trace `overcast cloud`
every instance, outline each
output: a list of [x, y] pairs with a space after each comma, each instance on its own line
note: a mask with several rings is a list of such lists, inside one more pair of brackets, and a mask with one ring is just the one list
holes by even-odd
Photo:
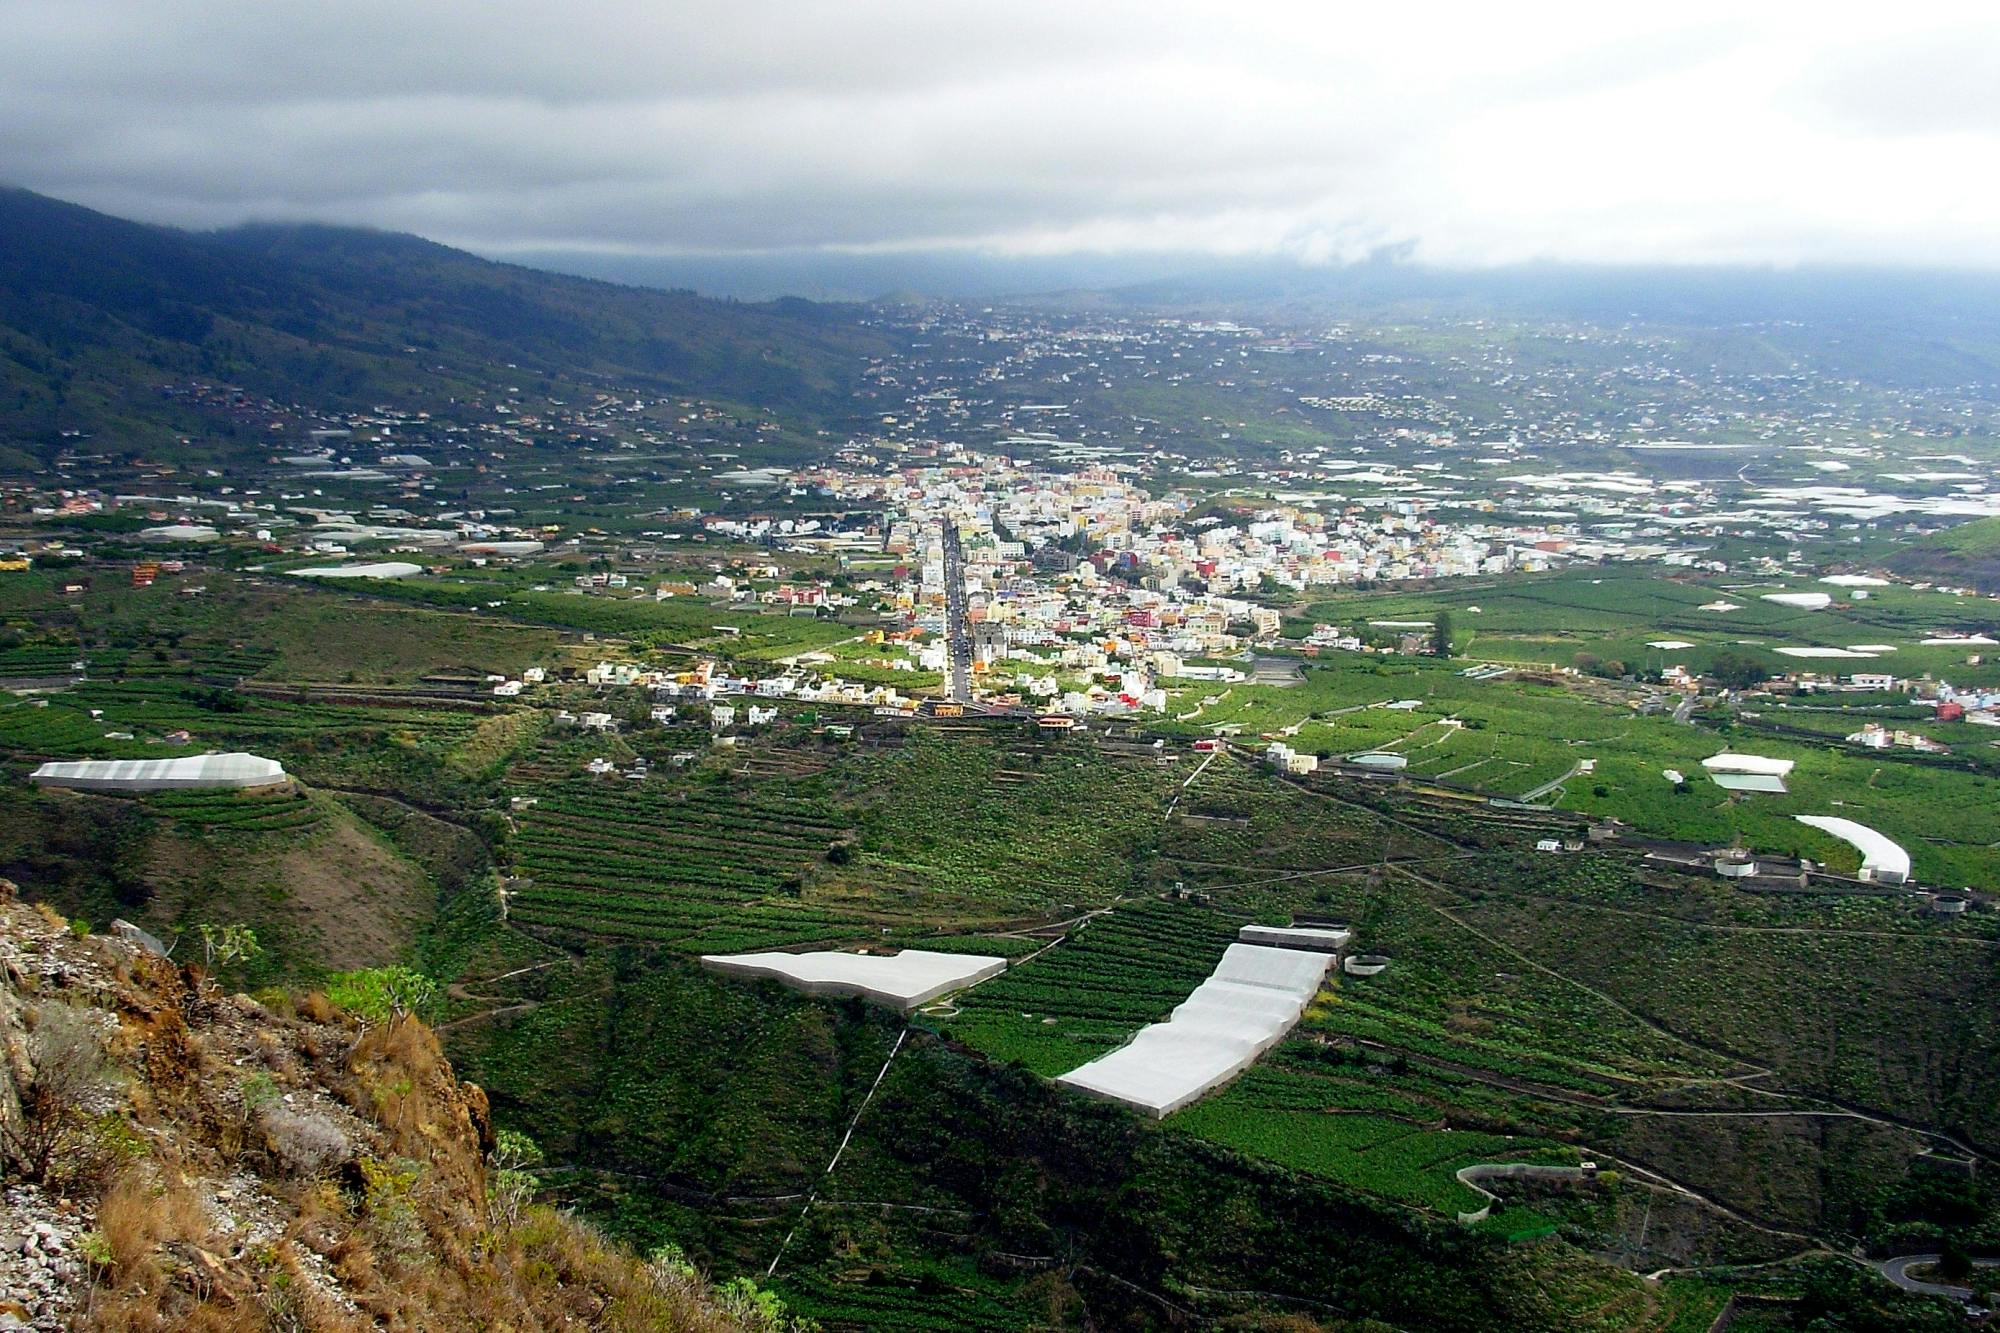
[[1179, 252], [1342, 259], [1396, 246], [1427, 262], [1480, 265], [1536, 259], [1620, 262], [1855, 261], [2000, 267], [2000, 5], [1421, 5], [1099, 3], [799, 2], [315, 0], [0, 0], [0, 178], [125, 215], [190, 225], [312, 218], [408, 230], [485, 251], [591, 249], [633, 253], [968, 249], [1007, 255]]

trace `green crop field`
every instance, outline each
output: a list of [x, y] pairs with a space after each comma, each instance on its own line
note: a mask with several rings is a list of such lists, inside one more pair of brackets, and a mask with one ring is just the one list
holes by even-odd
[[960, 1014], [946, 1021], [953, 1036], [1005, 1060], [1018, 1061], [1046, 1077], [1066, 1072], [1118, 1045], [1143, 1025], [1163, 1020], [1211, 972], [1241, 923], [1194, 905], [1147, 899], [1123, 904], [1076, 927], [1058, 946], [959, 997]]
[[[1300, 629], [1322, 622], [1360, 628], [1379, 620], [1430, 620], [1441, 612], [1450, 614], [1457, 653], [1469, 659], [1547, 668], [1570, 666], [1579, 652], [1637, 670], [1679, 662], [1699, 672], [1723, 651], [1744, 653], [1774, 669], [1891, 670], [1902, 676], [1935, 671], [1967, 684], [2000, 684], [2000, 662], [1966, 667], [1967, 649], [1925, 646], [1921, 640], [1941, 634], [1987, 631], [2000, 624], [2000, 609], [1990, 599], [1897, 587], [1869, 589], [1865, 600], [1855, 600], [1849, 590], [1805, 581], [1662, 577], [1655, 571], [1593, 570], [1510, 578], [1503, 582], [1460, 581], [1447, 591], [1344, 593], [1314, 601], [1300, 612]], [[1844, 648], [1856, 644], [1887, 644], [1897, 651], [1871, 660], [1834, 661], [1788, 658], [1771, 651], [1780, 646]], [[1804, 610], [1763, 601], [1762, 594], [1789, 591], [1829, 592], [1837, 602], [1825, 610]], [[1669, 651], [1648, 646], [1653, 641], [1691, 641], [1690, 649]], [[1726, 601], [1741, 609], [1727, 612], [1702, 611], [1701, 606]]]

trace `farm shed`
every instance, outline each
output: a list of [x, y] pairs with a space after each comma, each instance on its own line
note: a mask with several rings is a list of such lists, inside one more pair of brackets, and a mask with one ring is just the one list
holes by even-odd
[[1331, 953], [1295, 948], [1276, 948], [1239, 942], [1229, 946], [1213, 972], [1164, 1022], [1145, 1027], [1127, 1045], [1057, 1078], [1064, 1085], [1163, 1118], [1239, 1075], [1294, 1026], [1321, 983], [1334, 957]]
[[247, 753], [233, 752], [170, 759], [62, 762], [46, 762], [29, 775], [35, 784], [91, 790], [136, 791], [206, 788], [247, 788], [271, 785], [288, 780], [279, 762]]
[[1854, 821], [1839, 817], [1800, 815], [1798, 821], [1847, 842], [1862, 852], [1861, 879], [1879, 883], [1900, 884], [1908, 880], [1911, 867], [1910, 855], [1904, 848], [1877, 831]]
[[858, 997], [907, 1011], [944, 995], [999, 974], [1007, 966], [1004, 958], [906, 949], [893, 956], [835, 951], [796, 953], [773, 952], [736, 955], [704, 955], [701, 960], [705, 968], [729, 975], [775, 979], [813, 996]]

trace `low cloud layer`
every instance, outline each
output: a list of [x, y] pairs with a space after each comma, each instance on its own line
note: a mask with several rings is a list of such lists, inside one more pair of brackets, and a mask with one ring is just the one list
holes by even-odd
[[2000, 16], [1989, 6], [1397, 6], [1387, 15], [1334, 5], [784, 3], [674, 4], [653, 0], [278, 3], [226, 0], [0, 0], [8, 73], [0, 83], [0, 178], [124, 214], [189, 225], [306, 217], [407, 230], [484, 250], [730, 253], [826, 248], [858, 253], [960, 249], [1010, 255], [1173, 252], [1347, 259], [1392, 246], [1430, 263], [1844, 261], [2000, 266]]

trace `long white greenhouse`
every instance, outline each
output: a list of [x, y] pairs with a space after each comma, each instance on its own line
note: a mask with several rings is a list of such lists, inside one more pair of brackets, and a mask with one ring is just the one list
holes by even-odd
[[1335, 955], [1315, 950], [1237, 943], [1230, 945], [1212, 974], [1164, 1022], [1143, 1028], [1127, 1045], [1059, 1077], [1058, 1082], [1163, 1118], [1239, 1075], [1293, 1027], [1319, 988]]
[[240, 751], [167, 759], [58, 762], [44, 763], [30, 774], [30, 781], [39, 785], [95, 790], [134, 791], [209, 788], [252, 788], [285, 782], [288, 776], [279, 762]]
[[1799, 822], [1823, 831], [1856, 847], [1863, 855], [1859, 878], [1873, 882], [1899, 884], [1909, 880], [1912, 859], [1903, 847], [1879, 832], [1857, 822], [1840, 817], [1801, 815], [1796, 817]]

